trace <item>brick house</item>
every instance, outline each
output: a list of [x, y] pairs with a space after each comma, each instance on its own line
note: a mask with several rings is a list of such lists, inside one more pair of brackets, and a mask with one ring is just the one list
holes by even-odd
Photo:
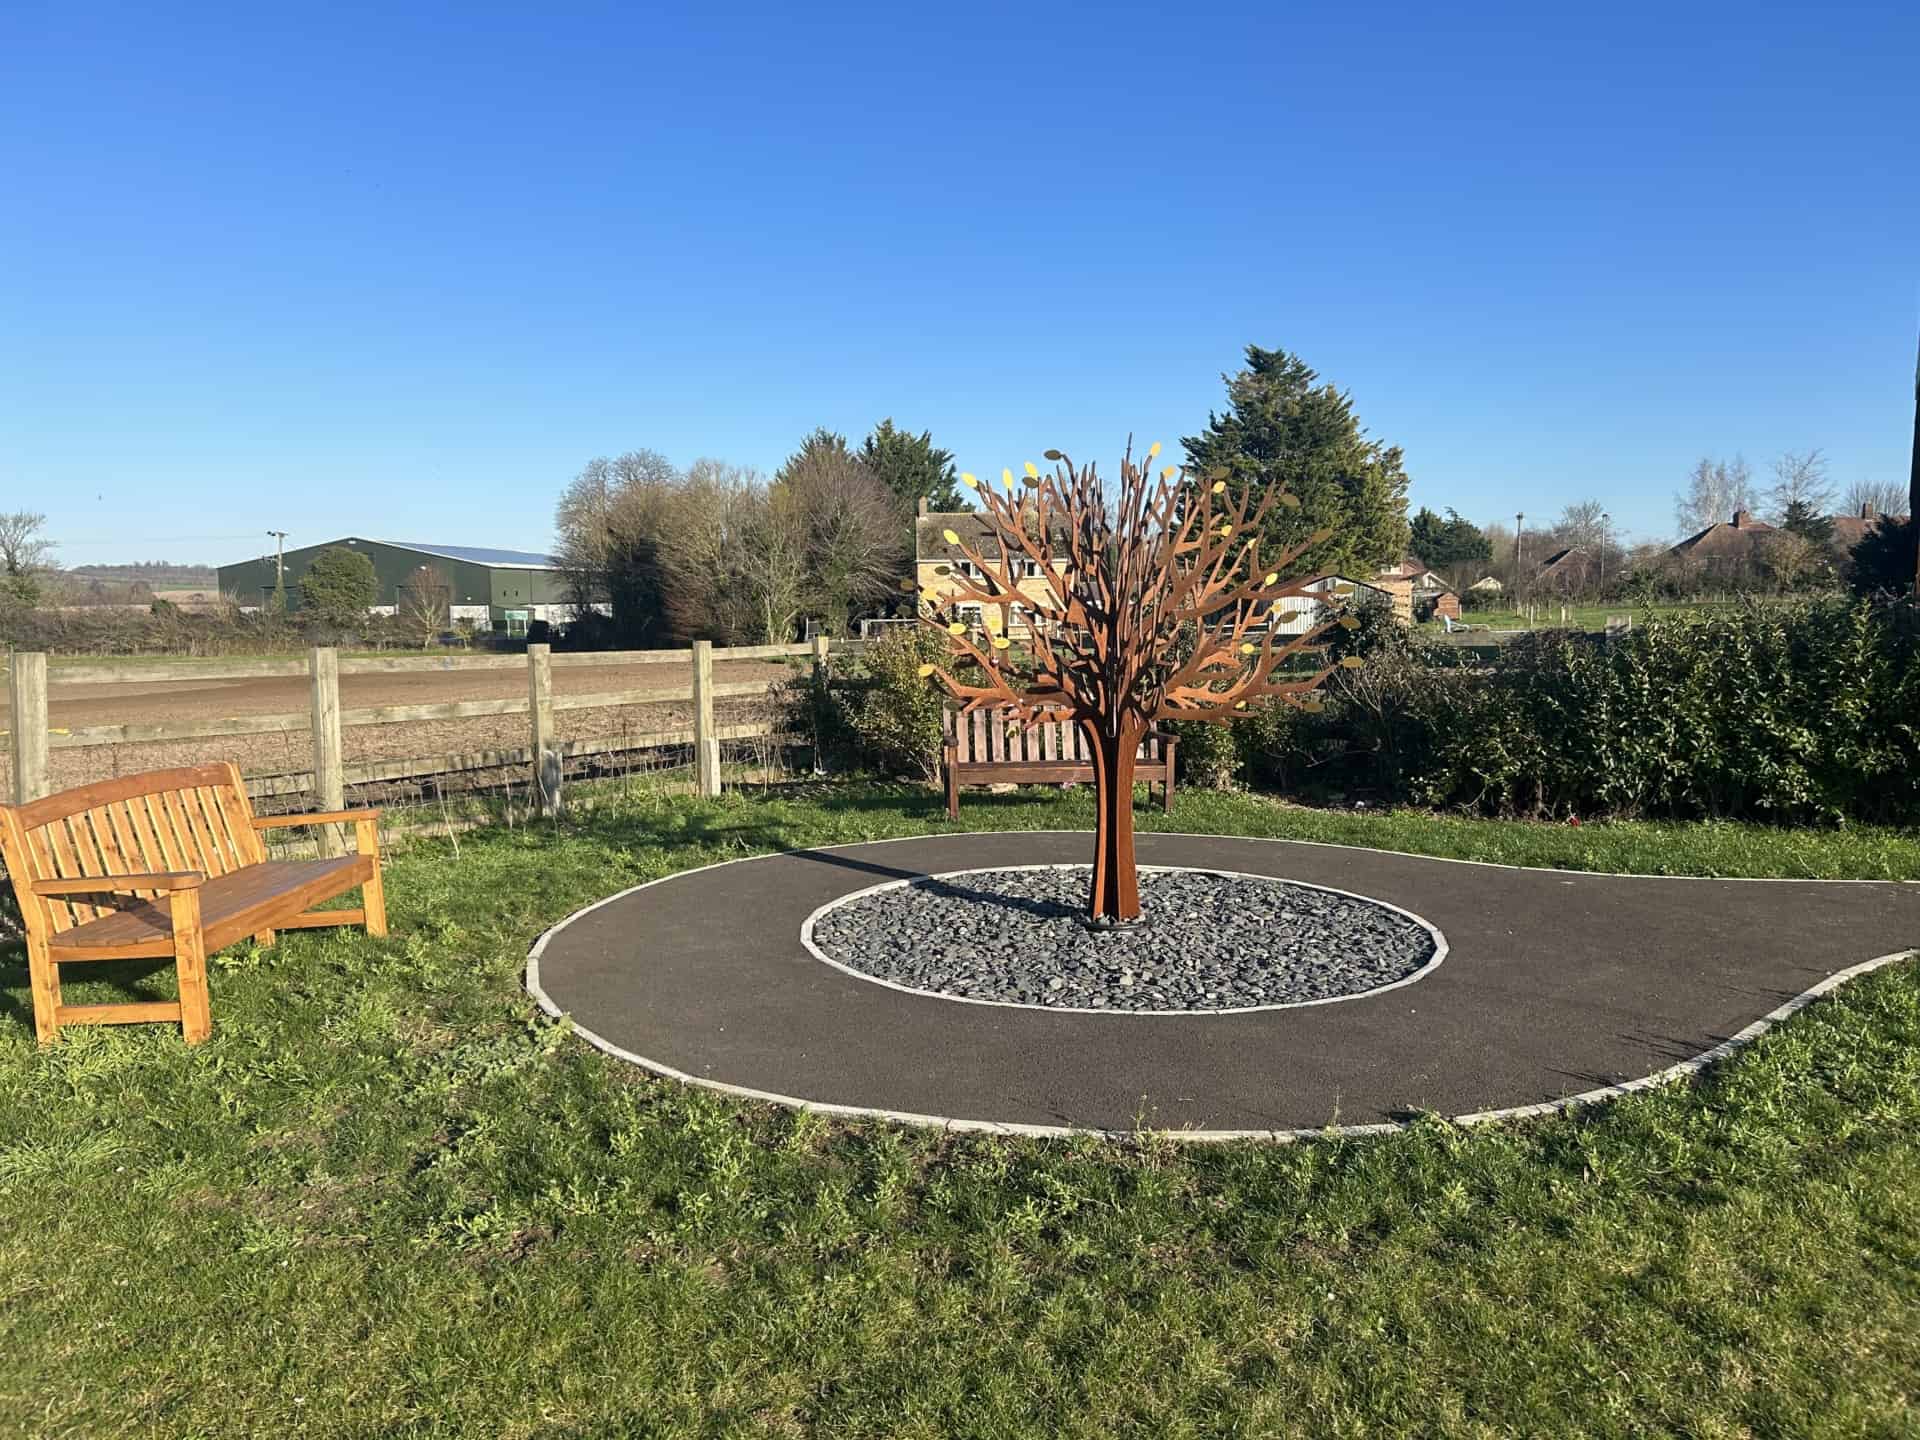
[[[982, 578], [956, 544], [945, 538], [948, 533], [965, 539], [983, 558], [996, 562], [1000, 556], [998, 537], [982, 515], [975, 511], [933, 512], [922, 497], [915, 521], [915, 579], [926, 599], [943, 607], [965, 581], [983, 589]], [[1043, 601], [1050, 593], [1048, 583], [1031, 561], [1015, 558], [1017, 592]], [[1001, 633], [1002, 607], [973, 601], [960, 603], [961, 616], [978, 624], [989, 634]], [[1016, 603], [1008, 627], [1009, 634], [1021, 634], [1028, 628]], [[1055, 554], [1064, 548], [1064, 535], [1055, 536]], [[1065, 573], [1066, 564], [1057, 558], [1052, 564], [1056, 572]]]

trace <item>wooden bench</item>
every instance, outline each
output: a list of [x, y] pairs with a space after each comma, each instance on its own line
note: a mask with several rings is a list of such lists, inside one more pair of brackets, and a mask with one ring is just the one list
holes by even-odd
[[[386, 922], [375, 809], [256, 818], [235, 765], [218, 764], [138, 774], [89, 785], [16, 806], [0, 805], [0, 850], [24, 919], [36, 1030], [42, 1044], [54, 1040], [63, 1024], [179, 1022], [188, 1045], [205, 1040], [211, 1027], [205, 956], [246, 937], [269, 945], [281, 929], [364, 924], [368, 935], [385, 935]], [[73, 1006], [61, 1004], [59, 966], [71, 962], [171, 957], [178, 977], [178, 1002]], [[332, 858], [268, 861], [261, 832], [274, 827], [353, 823], [358, 853]], [[315, 911], [309, 907], [357, 888], [362, 890], [362, 908]]]
[[[945, 710], [943, 768], [950, 819], [958, 819], [961, 784], [1092, 782], [1097, 777], [1084, 733], [1078, 724], [1069, 720], [1038, 721], [1010, 730], [1010, 713], [977, 711], [965, 716], [951, 706]], [[1162, 783], [1164, 809], [1171, 812], [1177, 737], [1150, 730], [1137, 750], [1136, 781]]]

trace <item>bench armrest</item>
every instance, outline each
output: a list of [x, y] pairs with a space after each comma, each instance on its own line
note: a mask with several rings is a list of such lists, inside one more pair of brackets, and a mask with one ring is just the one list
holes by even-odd
[[174, 891], [197, 889], [205, 882], [205, 875], [195, 871], [159, 872], [43, 880], [31, 882], [29, 888], [36, 896], [49, 897], [93, 893], [117, 893], [147, 890]]
[[252, 823], [257, 830], [337, 823], [343, 823], [378, 819], [382, 812], [378, 807], [329, 812], [309, 813], [254, 817]]

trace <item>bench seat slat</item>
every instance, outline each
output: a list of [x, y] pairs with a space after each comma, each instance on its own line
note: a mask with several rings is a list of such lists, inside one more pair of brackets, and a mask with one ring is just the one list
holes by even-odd
[[[316, 901], [342, 892], [372, 874], [369, 857], [351, 855], [337, 858], [261, 863], [211, 879], [199, 890], [207, 950], [213, 951], [262, 930], [275, 928]], [[167, 898], [138, 900], [57, 935], [52, 946], [55, 957], [63, 961], [172, 955], [173, 951]]]
[[1035, 762], [996, 762], [961, 766], [959, 772], [964, 782], [973, 784], [1012, 783], [1061, 784], [1079, 781], [1089, 782], [1094, 778], [1091, 767], [1071, 763]]

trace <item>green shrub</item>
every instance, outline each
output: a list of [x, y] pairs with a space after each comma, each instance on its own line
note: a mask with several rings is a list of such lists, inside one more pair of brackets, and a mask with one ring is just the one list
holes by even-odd
[[1920, 614], [1909, 604], [1811, 602], [1744, 606], [1690, 617], [1654, 617], [1619, 641], [1555, 631], [1520, 638], [1485, 669], [1448, 668], [1445, 652], [1392, 644], [1375, 653], [1364, 669], [1334, 678], [1323, 716], [1262, 714], [1242, 729], [1243, 773], [1256, 783], [1296, 789], [1309, 769], [1322, 784], [1373, 790], [1388, 798], [1499, 814], [1712, 817], [1835, 823], [1849, 819], [1909, 823], [1920, 819]]
[[1209, 790], [1232, 790], [1240, 768], [1240, 754], [1234, 727], [1203, 721], [1178, 721], [1163, 724], [1160, 728], [1176, 736], [1178, 741], [1175, 756], [1177, 774], [1181, 783], [1193, 788]]
[[863, 658], [868, 684], [839, 702], [846, 727], [862, 766], [887, 774], [904, 774], [931, 780], [939, 775], [944, 695], [937, 685], [919, 674], [920, 665], [945, 662], [949, 652], [946, 642], [926, 628], [897, 628], [873, 643]]

